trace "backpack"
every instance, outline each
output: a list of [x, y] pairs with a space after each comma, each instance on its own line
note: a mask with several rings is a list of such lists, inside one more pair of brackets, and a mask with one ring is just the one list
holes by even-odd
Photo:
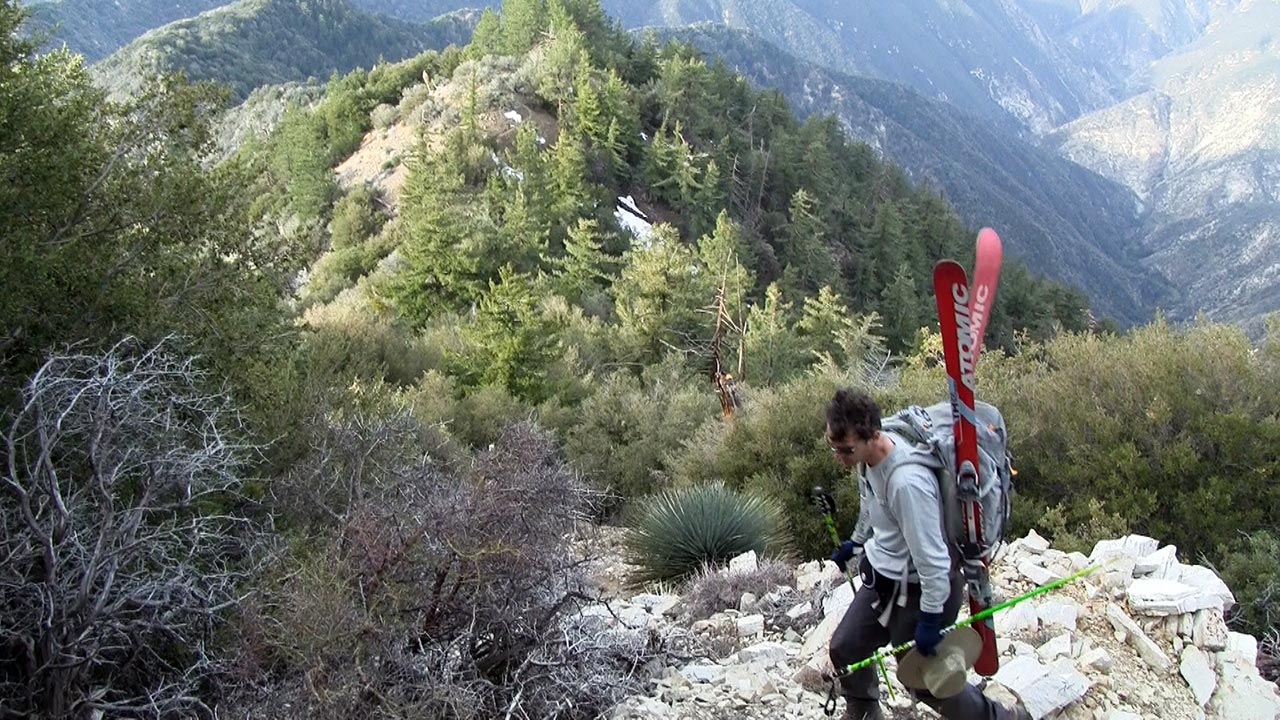
[[988, 563], [1004, 540], [1010, 514], [1013, 470], [1008, 445], [1007, 427], [999, 410], [992, 405], [978, 401], [975, 406], [977, 420], [979, 464], [977, 494], [982, 514], [980, 547], [967, 549], [955, 471], [955, 442], [951, 404], [944, 402], [925, 407], [914, 405], [901, 410], [882, 422], [882, 430], [894, 433], [912, 443], [912, 453], [903, 456], [895, 465], [912, 462], [925, 465], [933, 471], [939, 482], [943, 519], [949, 541], [965, 559], [980, 558]]

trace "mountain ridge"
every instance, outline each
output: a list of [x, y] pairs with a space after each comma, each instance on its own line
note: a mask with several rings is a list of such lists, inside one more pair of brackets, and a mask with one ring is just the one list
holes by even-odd
[[[835, 113], [848, 134], [868, 144], [915, 179], [929, 182], [941, 190], [971, 226], [991, 225], [1001, 232], [1010, 252], [1024, 258], [1032, 269], [1059, 277], [1087, 291], [1095, 308], [1127, 324], [1144, 320], [1167, 290], [1156, 277], [1125, 273], [1132, 254], [1141, 250], [1124, 242], [1137, 225], [1137, 200], [1123, 186], [1023, 141], [1002, 139], [979, 120], [896, 83], [830, 72], [782, 52], [766, 40], [721, 25], [701, 24], [691, 29], [663, 31], [665, 35], [685, 40], [721, 59], [757, 83], [782, 90], [799, 115]], [[935, 149], [938, 137], [946, 137], [950, 143], [944, 153]]]

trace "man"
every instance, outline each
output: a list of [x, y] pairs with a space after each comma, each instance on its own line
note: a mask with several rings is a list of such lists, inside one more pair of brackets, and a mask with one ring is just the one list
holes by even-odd
[[[826, 438], [838, 462], [846, 468], [865, 467], [859, 478], [860, 516], [853, 538], [844, 542], [831, 557], [840, 566], [857, 561], [863, 584], [831, 638], [830, 655], [837, 672], [888, 644], [899, 644], [914, 638], [918, 653], [933, 657], [941, 640], [941, 630], [955, 622], [964, 594], [964, 578], [952, 556], [944, 528], [937, 479], [929, 468], [914, 462], [898, 462], [909, 449], [907, 441], [892, 433], [881, 431], [881, 411], [873, 399], [864, 392], [837, 390], [826, 410]], [[921, 689], [911, 692], [949, 720], [1031, 720], [1023, 707], [1005, 707], [984, 696], [975, 686], [967, 683], [962, 691], [942, 700]], [[883, 720], [879, 704], [879, 683], [875, 668], [867, 667], [840, 679], [846, 706], [844, 720]]]

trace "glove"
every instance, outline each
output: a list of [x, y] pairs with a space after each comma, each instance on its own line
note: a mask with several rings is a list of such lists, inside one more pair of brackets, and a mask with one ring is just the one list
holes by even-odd
[[923, 611], [919, 613], [915, 629], [914, 637], [916, 644], [916, 648], [923, 656], [936, 656], [936, 649], [941, 640], [942, 613], [929, 613]]
[[853, 540], [845, 540], [832, 552], [831, 558], [842, 572], [846, 572], [848, 563], [852, 559], [862, 553], [862, 544], [854, 542]]

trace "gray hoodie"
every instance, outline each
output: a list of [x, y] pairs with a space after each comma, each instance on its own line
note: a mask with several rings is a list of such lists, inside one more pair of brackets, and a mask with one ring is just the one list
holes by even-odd
[[867, 466], [859, 479], [860, 517], [854, 540], [862, 540], [869, 532], [864, 548], [868, 561], [879, 574], [895, 579], [921, 583], [922, 591], [920, 609], [924, 612], [941, 612], [950, 592], [951, 557], [942, 516], [938, 480], [930, 468], [920, 464], [910, 443], [896, 434], [885, 432], [895, 446], [888, 456], [874, 467]]

